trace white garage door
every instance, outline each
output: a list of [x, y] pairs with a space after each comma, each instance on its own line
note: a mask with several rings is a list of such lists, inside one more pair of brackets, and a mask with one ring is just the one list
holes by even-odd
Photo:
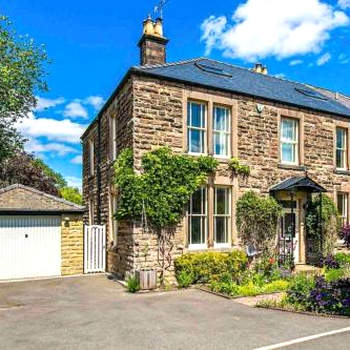
[[56, 276], [61, 274], [61, 227], [60, 229], [61, 218], [56, 216], [0, 216], [0, 279], [10, 279], [34, 277]]

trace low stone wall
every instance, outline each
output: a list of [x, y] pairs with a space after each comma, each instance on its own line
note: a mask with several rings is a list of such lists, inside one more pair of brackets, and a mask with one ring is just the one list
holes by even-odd
[[[83, 272], [84, 260], [84, 239], [83, 222], [82, 215], [72, 214], [67, 215], [62, 215], [61, 232], [61, 271], [62, 275], [69, 275], [82, 274]], [[69, 218], [69, 220], [65, 221], [65, 218]]]

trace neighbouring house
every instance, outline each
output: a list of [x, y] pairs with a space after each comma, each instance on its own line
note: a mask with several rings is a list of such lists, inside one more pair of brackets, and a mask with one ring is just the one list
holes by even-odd
[[16, 184], [0, 189], [0, 280], [11, 279], [72, 275], [83, 273], [84, 261], [83, 217], [84, 207], [20, 184]]
[[[141, 62], [139, 66], [131, 67], [82, 137], [83, 149], [83, 195], [86, 208], [84, 219], [88, 225], [101, 224], [107, 226], [107, 269], [121, 277], [140, 269], [157, 268], [157, 236], [150, 234], [145, 236], [138, 222], [116, 222], [113, 216], [118, 204], [118, 195], [113, 183], [113, 163], [121, 150], [129, 146], [133, 150], [135, 171], [139, 171], [142, 154], [161, 146], [169, 146], [173, 151], [194, 156], [211, 155], [219, 160], [220, 166], [215, 175], [209, 178], [207, 183], [193, 195], [186, 215], [175, 231], [173, 257], [188, 251], [201, 250], [229, 250], [238, 247], [239, 239], [235, 224], [235, 213], [236, 201], [245, 191], [252, 189], [263, 194], [273, 194], [283, 206], [284, 214], [280, 230], [281, 237], [294, 225], [294, 259], [297, 264], [304, 264], [310, 261], [315, 248], [307, 240], [305, 226], [305, 206], [309, 196], [325, 192], [336, 202], [344, 223], [349, 221], [349, 203], [350, 183], [349, 154], [350, 107], [346, 96], [268, 75], [267, 68], [258, 63], [252, 70], [205, 58], [200, 58], [174, 63], [166, 63], [166, 47], [169, 40], [163, 35], [162, 20], [153, 21], [149, 17], [144, 23], [143, 34], [139, 42]], [[248, 179], [234, 177], [228, 167], [228, 162], [233, 156], [252, 169]]]

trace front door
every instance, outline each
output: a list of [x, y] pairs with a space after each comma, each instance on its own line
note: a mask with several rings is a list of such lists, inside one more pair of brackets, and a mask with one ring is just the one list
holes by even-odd
[[291, 254], [293, 249], [294, 262], [299, 264], [300, 260], [300, 249], [299, 214], [299, 209], [297, 206], [297, 202], [293, 201], [288, 203], [288, 207], [284, 207], [281, 222], [280, 238], [279, 243], [280, 249], [280, 253], [285, 254]]

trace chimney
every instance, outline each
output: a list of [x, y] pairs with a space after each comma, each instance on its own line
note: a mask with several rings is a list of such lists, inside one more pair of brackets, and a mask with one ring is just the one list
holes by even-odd
[[150, 14], [147, 19], [143, 23], [143, 34], [138, 44], [140, 51], [140, 65], [147, 65], [162, 64], [166, 63], [166, 46], [169, 40], [163, 36], [163, 22], [161, 18], [157, 18], [155, 22], [152, 19]]
[[268, 70], [266, 66], [264, 66], [260, 63], [256, 63], [254, 66], [254, 68], [252, 70], [257, 73], [264, 74], [262, 75], [266, 75], [268, 74]]

